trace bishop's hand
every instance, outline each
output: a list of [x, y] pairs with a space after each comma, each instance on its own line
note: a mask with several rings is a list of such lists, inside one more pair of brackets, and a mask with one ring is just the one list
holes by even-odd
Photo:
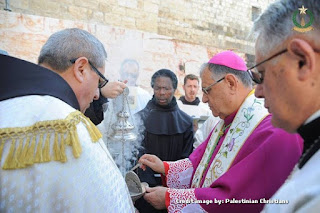
[[149, 187], [146, 188], [146, 194], [144, 195], [144, 199], [149, 203], [155, 208], [160, 210], [166, 208], [165, 203], [165, 195], [168, 188], [160, 186], [159, 186], [151, 188]]
[[163, 163], [157, 156], [148, 154], [144, 154], [139, 160], [139, 162], [141, 165], [141, 170], [142, 168], [145, 172], [146, 166], [147, 166], [153, 170], [154, 171], [158, 173], [162, 173], [163, 174], [165, 173], [165, 169]]

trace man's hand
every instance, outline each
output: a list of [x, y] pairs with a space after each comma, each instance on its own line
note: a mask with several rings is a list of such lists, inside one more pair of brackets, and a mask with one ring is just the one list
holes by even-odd
[[105, 86], [101, 88], [101, 93], [103, 97], [108, 98], [115, 98], [121, 94], [122, 94], [124, 90], [127, 86], [126, 85], [127, 81], [122, 82], [118, 81], [114, 81], [116, 82], [108, 82]]
[[144, 154], [139, 160], [140, 165], [141, 163], [141, 167], [145, 172], [146, 166], [147, 166], [153, 170], [153, 171], [164, 174], [165, 173], [165, 169], [163, 163], [157, 156], [148, 154]]
[[144, 199], [149, 203], [155, 208], [161, 210], [159, 209], [164, 209], [166, 208], [165, 203], [165, 196], [167, 189], [166, 187], [158, 186], [157, 187], [149, 188], [151, 187], [146, 187], [146, 194], [144, 195]]

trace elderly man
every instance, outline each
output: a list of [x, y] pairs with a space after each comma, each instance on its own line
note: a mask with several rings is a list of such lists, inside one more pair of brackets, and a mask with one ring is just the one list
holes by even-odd
[[254, 96], [252, 88], [252, 82], [244, 62], [241, 58], [231, 51], [225, 51], [214, 56], [209, 62], [205, 64], [201, 72], [203, 96], [203, 102], [207, 102], [214, 116], [218, 116], [222, 119], [215, 127], [207, 139], [186, 159], [174, 162], [163, 162], [154, 155], [145, 155], [140, 158], [143, 170], [147, 166], [160, 173], [165, 174], [166, 183], [169, 188], [163, 187], [158, 187], [147, 189], [147, 194], [143, 197], [158, 209], [167, 208], [169, 212], [181, 211], [186, 212], [259, 212], [263, 208], [264, 200], [268, 200], [283, 183], [298, 160], [302, 150], [302, 139], [297, 135], [292, 135], [271, 126], [271, 116], [263, 106], [263, 99], [259, 99]]
[[105, 66], [106, 52], [101, 42], [88, 32], [78, 29], [66, 29], [51, 35], [41, 50], [38, 60], [40, 66], [12, 57], [0, 55], [2, 69], [0, 81], [0, 159], [1, 168], [0, 177], [0, 212], [7, 212], [135, 212], [124, 180], [101, 139], [101, 133], [89, 119], [82, 114], [92, 101], [99, 99], [99, 90], [108, 82], [103, 75]]
[[[266, 205], [265, 212], [319, 212], [320, 204], [320, 171], [319, 167], [320, 161], [320, 138], [320, 101], [319, 97], [320, 85], [320, 1], [316, 0], [310, 0], [302, 2], [297, 0], [289, 1], [277, 1], [268, 8], [255, 23], [254, 28], [257, 37], [256, 46], [256, 59], [258, 63], [255, 67], [258, 71], [252, 69], [253, 80], [258, 83], [255, 96], [265, 98], [265, 106], [273, 116], [271, 121], [274, 126], [282, 128], [289, 132], [298, 132], [304, 140], [304, 147], [303, 154], [294, 172], [286, 182], [272, 198], [275, 200], [285, 200], [289, 203], [285, 205], [278, 205], [272, 204]], [[295, 17], [295, 22], [291, 19]], [[299, 15], [301, 21], [299, 24]]]

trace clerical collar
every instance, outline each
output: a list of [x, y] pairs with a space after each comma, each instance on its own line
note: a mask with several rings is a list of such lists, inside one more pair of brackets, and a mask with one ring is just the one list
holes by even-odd
[[297, 131], [305, 141], [314, 141], [319, 136], [319, 132], [320, 120], [320, 116], [305, 124], [303, 125], [298, 128]]
[[45, 68], [29, 62], [13, 57], [0, 54], [1, 67], [0, 80], [0, 101], [22, 96], [31, 95], [47, 95], [55, 97], [65, 102], [74, 108], [80, 110], [79, 104], [75, 94], [72, 89], [69, 85], [61, 76], [54, 72]]
[[305, 163], [320, 149], [320, 142], [319, 138], [320, 136], [319, 132], [320, 120], [320, 115], [319, 117], [304, 125], [303, 125], [297, 129], [297, 131], [301, 136], [304, 140], [304, 147], [303, 154], [299, 162], [299, 168], [302, 168]]
[[304, 125], [308, 124], [309, 123], [319, 117], [320, 117], [320, 109], [313, 114], [305, 121]]
[[183, 104], [188, 105], [199, 105], [200, 101], [198, 97], [196, 97], [196, 99], [194, 101], [190, 102], [185, 99], [185, 96], [181, 96], [179, 99]]

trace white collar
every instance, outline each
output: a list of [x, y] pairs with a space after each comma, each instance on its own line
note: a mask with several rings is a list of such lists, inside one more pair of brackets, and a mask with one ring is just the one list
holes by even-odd
[[304, 125], [308, 124], [309, 123], [319, 117], [320, 117], [320, 109], [313, 114], [305, 121]]

